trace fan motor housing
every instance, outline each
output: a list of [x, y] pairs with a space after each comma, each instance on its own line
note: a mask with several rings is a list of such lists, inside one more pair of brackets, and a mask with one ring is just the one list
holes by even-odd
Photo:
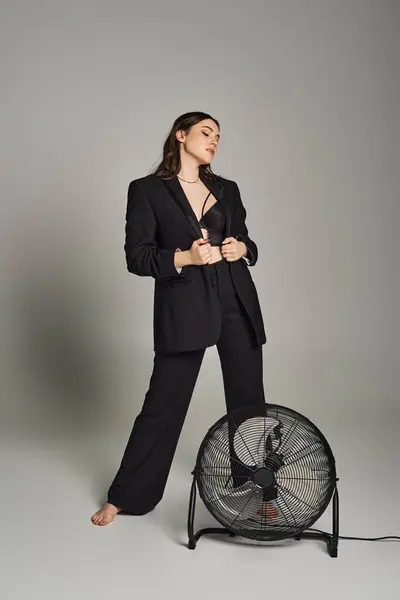
[[253, 480], [256, 485], [261, 488], [265, 489], [271, 487], [275, 482], [275, 476], [273, 471], [266, 467], [259, 467], [254, 471], [253, 476]]

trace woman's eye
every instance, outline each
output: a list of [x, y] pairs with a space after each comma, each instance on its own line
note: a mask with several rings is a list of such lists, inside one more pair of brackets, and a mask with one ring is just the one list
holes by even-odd
[[209, 137], [209, 136], [206, 132], [202, 132], [205, 136]]

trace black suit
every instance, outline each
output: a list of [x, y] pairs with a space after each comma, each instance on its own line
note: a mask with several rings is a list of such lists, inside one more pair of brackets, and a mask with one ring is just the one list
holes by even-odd
[[[154, 367], [142, 409], [135, 421], [118, 471], [108, 491], [107, 501], [134, 514], [146, 514], [162, 499], [173, 458], [202, 362], [206, 348], [216, 344], [221, 364], [227, 411], [249, 406], [264, 405], [262, 346], [266, 339], [257, 293], [244, 258], [230, 263], [224, 259], [212, 265], [185, 266], [179, 274], [174, 265], [175, 249], [188, 250], [194, 240], [203, 237], [195, 214], [176, 176], [166, 183], [151, 175], [131, 182], [128, 194], [125, 247], [128, 270], [140, 276], [152, 276], [155, 280], [154, 317]], [[257, 245], [250, 239], [245, 223], [246, 212], [236, 183], [222, 178], [217, 182], [202, 177], [203, 181], [225, 208], [227, 217], [225, 237], [237, 237], [247, 245], [251, 266], [257, 262]], [[233, 459], [231, 463], [234, 486], [244, 483], [237, 460]], [[233, 431], [229, 429], [230, 454], [234, 456]]]
[[[220, 309], [213, 289], [210, 265], [187, 265], [179, 274], [174, 265], [174, 255], [177, 248], [184, 250], [190, 249], [193, 241], [203, 237], [195, 214], [176, 176], [172, 179], [163, 181], [152, 174], [133, 181], [129, 184], [126, 223], [126, 239], [125, 248], [128, 271], [141, 276], [150, 276], [155, 279], [154, 294], [154, 351], [159, 352], [175, 352], [192, 350], [215, 345], [221, 333]], [[235, 289], [251, 321], [258, 346], [267, 342], [256, 288], [248, 268], [256, 264], [258, 256], [257, 245], [249, 237], [245, 222], [246, 214], [237, 184], [233, 181], [219, 177], [219, 183], [202, 176], [202, 180], [219, 202], [223, 203], [227, 214], [226, 237], [236, 237], [245, 243], [251, 256], [251, 261], [248, 266], [245, 259], [229, 263]]]

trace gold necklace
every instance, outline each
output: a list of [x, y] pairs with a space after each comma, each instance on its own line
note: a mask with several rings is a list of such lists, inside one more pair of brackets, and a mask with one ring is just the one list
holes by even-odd
[[199, 176], [196, 180], [196, 181], [189, 181], [182, 178], [178, 175], [177, 176], [178, 178], [183, 181], [187, 183], [198, 183], [196, 182], [199, 180]]

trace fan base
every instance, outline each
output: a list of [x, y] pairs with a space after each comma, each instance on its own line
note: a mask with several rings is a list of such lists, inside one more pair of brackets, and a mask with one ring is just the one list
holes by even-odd
[[[333, 558], [338, 558], [339, 522], [339, 497], [337, 485], [338, 477], [336, 481], [333, 495], [332, 516], [332, 524], [333, 534], [323, 532], [311, 531], [305, 530], [292, 536], [295, 540], [308, 539], [313, 539], [322, 540], [326, 542], [329, 555]], [[226, 528], [220, 527], [203, 528], [194, 533], [194, 524], [196, 497], [196, 472], [194, 468], [192, 472], [193, 478], [190, 494], [188, 521], [188, 549], [193, 550], [196, 548], [197, 542], [202, 535], [209, 534], [223, 534], [235, 537], [240, 535]], [[258, 540], [258, 541], [267, 543], [274, 540]]]
[[[329, 555], [333, 558], [338, 558], [338, 546], [337, 542], [333, 536], [327, 533], [309, 532], [305, 531], [297, 535], [293, 538], [298, 541], [303, 538], [308, 539], [314, 539], [326, 541]], [[225, 528], [204, 528], [197, 531], [188, 541], [188, 549], [194, 550], [200, 537], [206, 534], [223, 534], [228, 535], [231, 537], [237, 537], [237, 534]], [[269, 542], [263, 542], [267, 544]]]

